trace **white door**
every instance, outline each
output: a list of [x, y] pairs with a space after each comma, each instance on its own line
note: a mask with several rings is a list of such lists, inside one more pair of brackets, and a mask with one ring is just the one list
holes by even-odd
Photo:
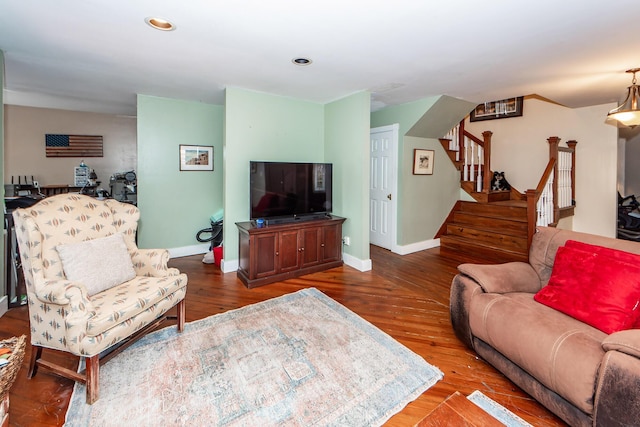
[[398, 135], [398, 124], [371, 129], [370, 136], [370, 243], [387, 249], [392, 250], [395, 244], [396, 230], [395, 219], [396, 215], [397, 197], [396, 191], [397, 185], [397, 157]]

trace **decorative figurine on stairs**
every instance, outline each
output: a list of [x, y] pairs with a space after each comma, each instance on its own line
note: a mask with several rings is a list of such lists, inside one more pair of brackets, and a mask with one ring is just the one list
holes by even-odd
[[504, 175], [504, 172], [499, 172], [495, 171], [493, 175], [491, 182], [491, 191], [507, 191], [511, 190], [511, 187]]

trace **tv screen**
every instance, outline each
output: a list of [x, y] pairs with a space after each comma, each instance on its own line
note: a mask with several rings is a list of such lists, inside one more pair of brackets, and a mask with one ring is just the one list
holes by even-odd
[[250, 164], [250, 191], [251, 219], [288, 217], [302, 219], [306, 216], [318, 216], [332, 212], [332, 164], [325, 163], [258, 162], [253, 160]]

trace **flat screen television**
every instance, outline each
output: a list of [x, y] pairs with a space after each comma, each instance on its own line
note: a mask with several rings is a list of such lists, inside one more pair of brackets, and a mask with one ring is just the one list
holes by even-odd
[[307, 220], [326, 217], [332, 210], [332, 163], [304, 163], [251, 161], [250, 166], [250, 190], [251, 220], [263, 219], [268, 223], [275, 223], [299, 220]]

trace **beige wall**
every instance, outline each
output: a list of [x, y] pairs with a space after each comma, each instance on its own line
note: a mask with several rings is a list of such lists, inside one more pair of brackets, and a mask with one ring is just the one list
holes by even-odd
[[136, 169], [137, 160], [136, 139], [136, 118], [103, 114], [18, 106], [12, 105], [4, 105], [5, 130], [4, 183], [10, 183], [13, 175], [17, 184], [17, 176], [33, 176], [41, 185], [73, 185], [74, 167], [80, 164], [82, 158], [46, 158], [45, 153], [45, 134], [103, 135], [103, 157], [84, 158], [85, 163], [96, 171], [102, 187], [108, 190], [109, 178], [112, 174]]
[[617, 128], [605, 123], [606, 113], [616, 105], [609, 104], [573, 109], [550, 103], [537, 99], [526, 99], [524, 105], [522, 117], [467, 123], [467, 130], [478, 136], [485, 130], [493, 131], [491, 166], [493, 170], [504, 171], [509, 182], [517, 189], [522, 192], [536, 187], [548, 161], [548, 144], [546, 139], [551, 136], [560, 136], [562, 147], [567, 140], [578, 140], [576, 159], [576, 205], [575, 215], [569, 224], [573, 230], [615, 237], [617, 224], [617, 157], [618, 135]]

